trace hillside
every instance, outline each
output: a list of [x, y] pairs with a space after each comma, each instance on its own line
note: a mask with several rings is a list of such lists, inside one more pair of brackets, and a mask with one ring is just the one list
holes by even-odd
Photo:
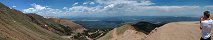
[[[82, 27], [82, 26], [75, 23], [69, 20], [62, 19], [58, 18], [45, 18], [42, 16], [32, 13], [27, 13], [29, 14], [25, 14], [29, 17], [30, 17], [31, 22], [32, 22], [42, 27], [43, 28], [47, 29], [47, 30], [51, 31], [60, 35], [70, 35], [74, 33], [81, 33], [86, 29]], [[78, 30], [77, 32], [75, 31]]]
[[102, 39], [107, 40], [140, 40], [145, 39], [145, 38], [147, 35], [148, 34], [154, 29], [157, 27], [159, 27], [163, 25], [163, 23], [155, 24], [147, 22], [142, 21], [140, 22], [139, 22], [135, 24], [124, 24], [123, 26], [116, 28], [115, 28], [102, 37], [100, 38], [98, 39], [100, 40], [104, 40]]
[[152, 31], [152, 32], [147, 35], [144, 33], [145, 32], [134, 30], [136, 29], [132, 27], [135, 27], [128, 24], [122, 26], [118, 28], [116, 28], [109, 32], [104, 36], [98, 39], [101, 40], [106, 39], [106, 40], [110, 39], [108, 40], [199, 40], [201, 36], [200, 34], [199, 23], [200, 22], [171, 22], [173, 23], [169, 23], [162, 26], [153, 30]]
[[[185, 21], [183, 22], [174, 22], [166, 24], [160, 27], [153, 31], [153, 33], [149, 34], [147, 38], [144, 39], [147, 40], [157, 40], [155, 39], [162, 40], [200, 40], [201, 36], [201, 31], [199, 27], [200, 25], [198, 21], [187, 22]], [[213, 19], [213, 15], [211, 13], [210, 19]], [[213, 30], [210, 32], [213, 33]], [[212, 34], [211, 36], [213, 36]]]
[[29, 17], [21, 12], [13, 9], [11, 9], [7, 7], [1, 3], [0, 4], [0, 39], [7, 40], [54, 40], [52, 39], [58, 40], [63, 39], [59, 37], [59, 35], [47, 30], [32, 22], [31, 22]]
[[142, 21], [140, 22], [139, 22], [135, 24], [126, 24], [120, 27], [116, 28], [115, 28], [102, 37], [97, 40], [142, 40], [146, 38], [147, 34], [148, 34], [154, 29], [157, 27], [159, 27], [163, 25], [164, 23], [155, 24], [147, 22]]
[[142, 32], [136, 31], [136, 29], [132, 26], [127, 24], [120, 27], [116, 28], [115, 28], [107, 33], [107, 34], [97, 40], [140, 40], [145, 38], [146, 34]]
[[[160, 27], [157, 27], [156, 25], [150, 24], [145, 22], [140, 22], [136, 24], [127, 24], [117, 28], [115, 28], [102, 37], [103, 37], [99, 38], [99, 40], [102, 40], [105, 39], [105, 40], [200, 40], [200, 37], [201, 37], [201, 30], [199, 28], [200, 25], [199, 25], [199, 22], [198, 21], [182, 21], [182, 22], [171, 22], [171, 23], [167, 23], [167, 24], [165, 24], [165, 25], [161, 24], [159, 25]], [[144, 27], [144, 26], [150, 26], [150, 27]], [[212, 19], [213, 17], [211, 16], [210, 18]], [[163, 25], [163, 26], [160, 26], [160, 25]], [[156, 26], [155, 28], [154, 26]], [[212, 34], [211, 36], [213, 36]], [[145, 24], [144, 24], [145, 23]], [[144, 24], [144, 25], [143, 24]], [[151, 25], [152, 25], [152, 26]], [[151, 30], [151, 31], [150, 30]]]
[[157, 40], [155, 39], [162, 40], [200, 40], [201, 34], [201, 30], [199, 28], [199, 22], [172, 22], [174, 23], [169, 23], [161, 27], [154, 31], [154, 33], [149, 34], [147, 38], [144, 40]]
[[[0, 39], [3, 40], [63, 40], [65, 39], [60, 37], [66, 35], [71, 35], [73, 33], [81, 33], [85, 30], [82, 26], [75, 23], [74, 22], [63, 19], [54, 19], [48, 20], [50, 19], [44, 18], [44, 17], [33, 13], [29, 13], [25, 14], [20, 11], [10, 8], [1, 3], [0, 4]], [[62, 22], [57, 22], [53, 20], [62, 20]], [[64, 24], [62, 23], [67, 22]]]
[[74, 32], [79, 33], [83, 33], [85, 31], [83, 30], [87, 30], [85, 28], [80, 25], [73, 22], [69, 20], [57, 18], [47, 18], [47, 19], [55, 22], [63, 25], [66, 26], [70, 27]]

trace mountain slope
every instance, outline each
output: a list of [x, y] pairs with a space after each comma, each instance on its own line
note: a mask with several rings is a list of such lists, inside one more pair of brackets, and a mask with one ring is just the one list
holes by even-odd
[[148, 34], [154, 29], [157, 27], [159, 27], [165, 24], [161, 23], [157, 24], [155, 24], [147, 22], [142, 21], [140, 22], [139, 22], [135, 24], [124, 24], [123, 26], [116, 28], [115, 28], [102, 37], [100, 38], [98, 39], [100, 40], [104, 40], [102, 39], [109, 40], [142, 40], [146, 38], [147, 34]]
[[[163, 24], [155, 25], [144, 22], [140, 22], [136, 24], [131, 25], [129, 24], [124, 25], [120, 27], [116, 28], [112, 30], [102, 37], [98, 39], [100, 40], [104, 39], [109, 40], [200, 40], [201, 36], [201, 32], [200, 27], [199, 29], [200, 23], [197, 21], [183, 21], [181, 22], [174, 22], [168, 23], [164, 25], [163, 26], [164, 22]], [[126, 32], [130, 30], [131, 29], [133, 31], [131, 32]], [[210, 19], [212, 19], [213, 18], [212, 13]], [[141, 34], [136, 34], [138, 33], [136, 32], [143, 33]], [[125, 33], [123, 34], [118, 34], [120, 32], [121, 33]], [[150, 27], [145, 27], [143, 26], [147, 26], [146, 25]], [[118, 30], [123, 30], [121, 31], [116, 31]], [[135, 31], [136, 33], [131, 33]], [[135, 39], [137, 38], [142, 38], [140, 39]], [[124, 35], [124, 34], [128, 34], [129, 35]], [[120, 36], [123, 36], [121, 39]], [[140, 35], [140, 37], [138, 36], [136, 35]], [[133, 27], [135, 28], [132, 29], [132, 27]], [[213, 33], [213, 31], [211, 32], [212, 33]], [[132, 37], [129, 36], [134, 36]], [[114, 33], [118, 33], [116, 34]], [[210, 35], [212, 36], [213, 36], [213, 35]], [[161, 27], [158, 27], [159, 26]], [[145, 35], [146, 34], [148, 35]]]
[[[1, 3], [0, 4], [0, 39], [7, 40], [63, 40], [65, 39], [60, 36], [65, 36], [70, 35], [74, 33], [81, 33], [86, 29], [82, 27], [82, 26], [75, 23], [71, 21], [63, 19], [60, 19], [54, 18], [50, 20], [50, 19], [45, 18], [42, 16], [32, 13], [25, 14], [20, 11], [10, 8], [6, 6]], [[60, 22], [55, 22], [59, 20], [60, 20]], [[77, 32], [75, 31], [78, 30]], [[63, 24], [64, 23], [66, 24]]]
[[142, 32], [136, 31], [136, 29], [132, 26], [128, 24], [122, 26], [121, 27], [115, 28], [107, 33], [107, 34], [97, 40], [140, 40], [145, 38], [146, 34]]
[[134, 26], [127, 24], [120, 27], [114, 29], [109, 32], [104, 36], [98, 39], [100, 40], [104, 40], [102, 39], [107, 40], [199, 40], [201, 36], [200, 32], [201, 32], [199, 28], [199, 22], [171, 22], [173, 23], [169, 23], [162, 26], [158, 28], [156, 28], [150, 32], [150, 33], [146, 35], [143, 31], [138, 31], [137, 29], [133, 28]]
[[57, 23], [51, 20], [49, 20], [39, 15], [31, 13], [27, 13], [29, 14], [25, 14], [30, 18], [30, 21], [38, 25], [43, 28], [58, 34], [61, 35], [71, 35], [73, 30], [69, 27], [66, 26], [59, 23]]
[[199, 40], [201, 36], [201, 30], [199, 28], [199, 22], [174, 22], [172, 23], [167, 24], [163, 26], [162, 26], [159, 28], [153, 33], [152, 33], [149, 35], [148, 36], [145, 40]]
[[[160, 27], [154, 31], [152, 32], [154, 33], [149, 34], [147, 38], [144, 40], [157, 40], [155, 39], [160, 40], [200, 40], [201, 36], [200, 23], [197, 21], [191, 21], [193, 22], [186, 21], [188, 22], [185, 21], [183, 22], [175, 22], [169, 23]], [[213, 15], [211, 13], [210, 19], [213, 19]], [[212, 33], [213, 33], [213, 28], [211, 32]], [[210, 38], [212, 39], [213, 37]], [[213, 35], [210, 35], [212, 36], [213, 36]]]
[[30, 18], [21, 12], [13, 9], [11, 9], [7, 7], [1, 3], [0, 4], [0, 37], [1, 39], [10, 40], [61, 40], [62, 38], [61, 39], [59, 35], [54, 33], [42, 28], [38, 25], [37, 25], [34, 23], [28, 20], [30, 19]]
[[85, 31], [83, 30], [87, 30], [85, 28], [80, 25], [73, 22], [69, 20], [57, 18], [47, 18], [47, 19], [55, 22], [63, 25], [66, 26], [70, 27], [74, 32], [79, 33], [83, 33]]

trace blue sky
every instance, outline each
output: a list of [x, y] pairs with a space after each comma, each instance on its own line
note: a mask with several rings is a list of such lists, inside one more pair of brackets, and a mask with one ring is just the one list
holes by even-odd
[[90, 17], [93, 16], [97, 17], [104, 16], [197, 16], [195, 17], [200, 16], [203, 11], [207, 10], [211, 12], [213, 11], [213, 0], [0, 0], [0, 2], [10, 7], [21, 11], [25, 13], [36, 13], [43, 16], [86, 16]]
[[31, 7], [31, 4], [35, 4], [33, 3], [45, 6], [50, 6], [54, 8], [60, 8], [67, 7], [71, 7], [74, 3], [79, 2], [77, 3], [82, 3], [87, 2], [92, 0], [0, 0], [1, 2], [10, 7], [14, 6], [18, 6], [15, 8], [19, 10], [29, 8]]

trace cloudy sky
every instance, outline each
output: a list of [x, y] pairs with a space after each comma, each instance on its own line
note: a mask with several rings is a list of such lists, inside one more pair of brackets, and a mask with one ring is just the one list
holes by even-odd
[[207, 10], [213, 13], [213, 0], [0, 0], [0, 2], [12, 8], [19, 10], [25, 13], [36, 13], [43, 16], [54, 16], [58, 17], [63, 16], [71, 16], [76, 17], [80, 16], [91, 17], [98, 17], [115, 16], [188, 16], [197, 17], [202, 15], [202, 12]]

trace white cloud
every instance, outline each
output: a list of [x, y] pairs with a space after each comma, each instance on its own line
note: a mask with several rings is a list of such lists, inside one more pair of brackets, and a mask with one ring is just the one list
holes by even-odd
[[12, 8], [15, 8], [17, 6], [12, 6]]
[[32, 7], [31, 8], [23, 9], [22, 11], [25, 13], [36, 13], [43, 16], [58, 16], [58, 13], [62, 13], [62, 10], [56, 9], [51, 8], [47, 6], [44, 6], [36, 4], [31, 4]]
[[88, 3], [88, 2], [84, 2], [83, 5], [89, 4]]
[[151, 1], [141, 1], [141, 3], [135, 5], [151, 5], [156, 4], [151, 2]]
[[210, 9], [213, 9], [213, 8], [209, 8], [212, 6], [208, 6], [208, 10], [207, 7], [193, 6], [151, 6], [149, 5], [154, 5], [156, 4], [152, 2], [149, 0], [96, 0], [98, 4], [99, 3], [105, 5], [103, 9], [101, 10], [103, 10], [102, 13], [112, 16], [114, 15], [117, 16], [121, 16], [119, 15], [124, 16], [199, 16], [202, 11], [207, 10], [213, 11]]
[[98, 11], [96, 10], [101, 10], [97, 7], [93, 7], [79, 6], [68, 7], [64, 7], [61, 9], [57, 9], [51, 8], [47, 6], [38, 5], [36, 4], [32, 4], [32, 7], [31, 8], [23, 9], [22, 11], [25, 13], [34, 13], [44, 16], [72, 16], [70, 15], [74, 16], [85, 15], [90, 14], [96, 12]]
[[47, 7], [35, 4], [31, 4], [34, 8], [38, 10], [42, 10], [46, 8]]
[[111, 8], [115, 6], [114, 4], [112, 4], [105, 6], [104, 9]]
[[[189, 9], [187, 10], [192, 9], [201, 8], [198, 6], [144, 6], [146, 7], [141, 7], [141, 9], [147, 9], [148, 10], [149, 9], [156, 10], [169, 12], [176, 11], [181, 11]], [[174, 11], [174, 9], [175, 9], [175, 10]]]
[[91, 4], [91, 5], [96, 3], [93, 2], [88, 3]]
[[75, 2], [72, 6], [78, 5], [78, 1], [76, 4]]
[[35, 5], [31, 5], [34, 7], [30, 8], [21, 10], [26, 13], [35, 13], [45, 16], [200, 16], [202, 12], [206, 10], [213, 11], [213, 6], [206, 6], [202, 7], [198, 6], [151, 6], [149, 5], [154, 5], [156, 4], [148, 0], [96, 0], [96, 3], [101, 5], [93, 6], [95, 7], [84, 6], [86, 4], [92, 4], [95, 2], [86, 2], [82, 3], [85, 4], [81, 6], [74, 6], [79, 4], [77, 3], [75, 3], [71, 6], [73, 7], [64, 7], [61, 9], [54, 9], [47, 6]]
[[211, 6], [205, 6], [203, 7], [209, 8], [213, 8], [213, 5], [209, 5]]
[[125, 4], [138, 5], [144, 6], [148, 5], [152, 5], [155, 4], [150, 1], [144, 0], [95, 0], [98, 2], [96, 3], [105, 4]]

